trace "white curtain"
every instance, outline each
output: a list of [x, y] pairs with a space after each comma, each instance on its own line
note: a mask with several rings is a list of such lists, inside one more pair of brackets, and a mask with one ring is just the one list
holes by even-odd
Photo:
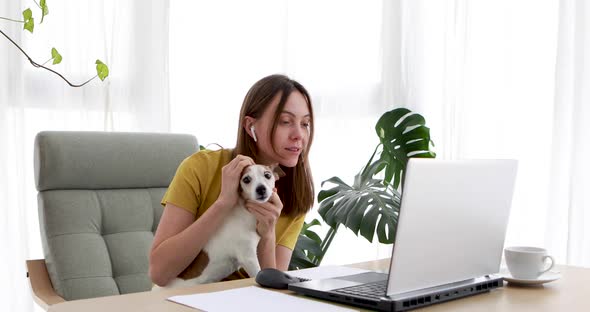
[[590, 101], [590, 65], [587, 61], [587, 57], [590, 53], [590, 4], [583, 0], [561, 0], [559, 10], [559, 40], [556, 70], [556, 89], [553, 119], [554, 123], [552, 139], [552, 158], [550, 170], [551, 183], [547, 223], [547, 245], [560, 259], [575, 265], [590, 266], [590, 204], [590, 165], [588, 161], [590, 157], [590, 109], [587, 105]]
[[46, 130], [142, 131], [169, 132], [168, 29], [168, 1], [48, 1], [49, 13], [40, 25], [40, 11], [33, 1], [0, 1], [0, 16], [15, 19], [22, 19], [21, 12], [30, 6], [36, 22], [33, 35], [22, 30], [23, 25], [0, 20], [0, 29], [13, 39], [39, 64], [51, 58], [51, 48], [55, 47], [63, 57], [62, 64], [50, 66], [74, 83], [80, 83], [96, 75], [94, 61], [99, 58], [109, 66], [110, 75], [103, 83], [97, 78], [82, 88], [71, 88], [57, 76], [44, 70], [35, 68], [28, 62], [22, 53], [3, 36], [0, 37], [0, 201], [4, 207], [0, 211], [0, 243], [4, 250], [0, 259], [0, 275], [3, 281], [0, 285], [0, 301], [4, 311], [30, 311], [34, 309], [26, 276], [25, 260], [43, 258], [40, 240], [33, 170], [33, 142], [36, 132]]
[[514, 158], [519, 160], [519, 169], [505, 245], [529, 245], [546, 247], [559, 263], [590, 266], [590, 236], [586, 229], [590, 227], [590, 199], [585, 191], [590, 187], [590, 166], [586, 163], [590, 149], [587, 137], [590, 133], [590, 116], [587, 105], [590, 89], [588, 64], [584, 61], [588, 51], [590, 31], [587, 20], [590, 16], [590, 8], [586, 1], [536, 1], [530, 0], [508, 1], [476, 1], [401, 0], [384, 2], [384, 19], [384, 50], [390, 66], [384, 66], [384, 96], [399, 105], [408, 107], [424, 115], [430, 128], [439, 158], [447, 159], [470, 158]]

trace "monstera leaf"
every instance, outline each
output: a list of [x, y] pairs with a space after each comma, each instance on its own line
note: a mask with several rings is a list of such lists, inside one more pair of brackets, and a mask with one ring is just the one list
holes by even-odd
[[[392, 183], [394, 188], [398, 190], [402, 180], [402, 176], [410, 157], [419, 158], [435, 158], [436, 154], [430, 150], [431, 144], [434, 145], [430, 137], [430, 129], [425, 126], [425, 121], [424, 117], [405, 108], [398, 108], [383, 114], [377, 123], [375, 129], [381, 143], [376, 150], [381, 146], [382, 150], [377, 161], [385, 164], [378, 171], [385, 169], [384, 183]], [[369, 162], [371, 163], [373, 159], [374, 153]]]
[[316, 226], [320, 226], [321, 224], [316, 218], [309, 223], [304, 222], [303, 226], [292, 254], [292, 258], [289, 266], [289, 270], [301, 269], [305, 268], [316, 267], [319, 263], [320, 259], [323, 258], [324, 252], [322, 249], [322, 240], [318, 234], [309, 228]]
[[390, 244], [394, 242], [395, 234], [399, 212], [400, 200], [400, 194], [388, 184], [372, 177], [384, 164], [381, 160], [370, 165], [368, 169], [356, 175], [352, 186], [350, 186], [337, 177], [332, 178], [323, 182], [322, 186], [327, 182], [336, 185], [328, 190], [321, 190], [317, 197], [320, 203], [319, 212], [325, 222], [333, 228], [337, 228], [341, 224], [353, 231], [357, 237], [359, 233], [369, 241], [373, 241], [374, 234], [376, 231], [380, 243]]

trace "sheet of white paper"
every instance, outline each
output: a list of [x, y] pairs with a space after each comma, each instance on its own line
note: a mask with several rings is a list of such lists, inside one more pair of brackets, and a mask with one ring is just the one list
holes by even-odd
[[225, 311], [255, 311], [259, 312], [270, 311], [292, 312], [313, 311], [342, 312], [357, 311], [324, 303], [308, 299], [304, 297], [294, 296], [263, 289], [254, 285], [249, 287], [239, 288], [217, 292], [169, 297], [168, 300], [175, 302], [194, 308], [210, 312]]
[[319, 266], [319, 267], [297, 270], [289, 271], [288, 274], [298, 277], [302, 278], [313, 279], [321, 279], [357, 274], [367, 272], [369, 272], [369, 270], [362, 269], [342, 266]]

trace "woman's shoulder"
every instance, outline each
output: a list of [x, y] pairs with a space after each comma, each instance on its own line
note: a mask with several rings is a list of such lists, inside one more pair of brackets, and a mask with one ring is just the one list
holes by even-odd
[[195, 153], [189, 156], [183, 160], [182, 165], [183, 167], [194, 168], [204, 167], [209, 168], [220, 165], [224, 165], [231, 160], [233, 149], [220, 149], [218, 150], [202, 150]]

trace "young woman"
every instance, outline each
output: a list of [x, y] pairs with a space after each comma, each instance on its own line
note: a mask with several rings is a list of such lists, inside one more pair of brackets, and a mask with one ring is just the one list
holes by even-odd
[[[165, 207], [151, 248], [149, 274], [155, 285], [164, 286], [177, 276], [181, 277], [197, 265], [197, 255], [238, 202], [239, 179], [244, 168], [255, 163], [268, 165], [279, 163], [286, 175], [276, 182], [276, 188], [268, 203], [247, 202], [246, 207], [257, 219], [257, 231], [261, 238], [257, 248], [258, 258], [261, 268], [275, 268], [286, 271], [306, 213], [313, 206], [314, 190], [308, 159], [308, 155], [313, 136], [313, 112], [309, 94], [301, 84], [282, 75], [272, 75], [262, 79], [253, 85], [245, 97], [240, 114], [237, 142], [235, 149], [223, 149], [215, 151], [201, 151], [190, 156], [181, 163], [162, 201]], [[235, 272], [227, 278], [234, 279], [248, 277], [244, 272]]]

